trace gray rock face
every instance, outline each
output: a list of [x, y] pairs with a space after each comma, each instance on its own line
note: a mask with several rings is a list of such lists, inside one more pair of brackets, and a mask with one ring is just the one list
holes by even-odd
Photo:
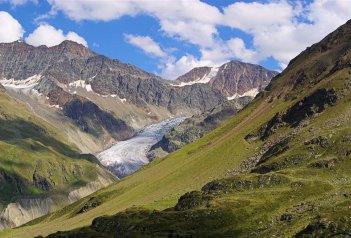
[[187, 119], [179, 125], [173, 128], [168, 132], [165, 135], [160, 142], [151, 147], [149, 154], [149, 159], [154, 159], [159, 153], [160, 148], [164, 151], [169, 153], [179, 149], [184, 146], [202, 137], [218, 127], [220, 123], [234, 115], [252, 100], [252, 97], [242, 97], [224, 103], [218, 106], [211, 110], [200, 115], [196, 115], [192, 117]]
[[[45, 79], [50, 81], [46, 84], [68, 84], [80, 80], [82, 80], [91, 87], [92, 91], [101, 95], [116, 95], [129, 101], [138, 106], [142, 106], [151, 105], [165, 107], [173, 113], [187, 109], [195, 109], [200, 111], [207, 110], [225, 100], [218, 92], [209, 87], [201, 88], [197, 87], [185, 88], [175, 88], [171, 86], [164, 80], [155, 75], [146, 72], [131, 65], [99, 55], [91, 51], [87, 48], [74, 42], [69, 41], [65, 41], [59, 45], [49, 48], [44, 46], [34, 47], [22, 42], [17, 42], [0, 44], [0, 78], [20, 80], [26, 79], [34, 75], [40, 75]], [[47, 94], [50, 87], [41, 85], [36, 87], [42, 93]], [[206, 98], [202, 97], [206, 94]]]
[[176, 81], [183, 82], [190, 82], [195, 81], [200, 78], [202, 78], [209, 74], [211, 70], [211, 67], [198, 67], [191, 70], [187, 73], [179, 77], [178, 77]]
[[257, 88], [259, 92], [266, 87], [269, 83], [272, 77], [276, 76], [278, 72], [268, 70], [262, 67], [262, 66], [239, 62], [237, 61], [232, 61], [225, 64], [220, 67], [218, 72], [216, 76], [210, 83], [212, 87], [217, 89], [221, 91], [223, 95], [227, 96], [231, 96], [235, 94], [241, 95], [250, 90]]
[[[265, 88], [273, 77], [278, 74], [277, 72], [266, 69], [261, 66], [252, 64], [235, 61], [231, 61], [222, 65], [218, 68], [212, 67], [203, 67], [195, 68], [183, 75], [177, 78], [176, 82], [179, 83], [183, 82], [184, 83], [196, 82], [200, 79], [207, 79], [208, 83], [203, 83], [200, 85], [209, 85], [213, 89], [218, 90], [223, 96], [227, 97], [231, 97], [236, 94], [243, 95], [247, 92], [254, 89], [258, 92]], [[213, 73], [211, 76], [211, 70]]]

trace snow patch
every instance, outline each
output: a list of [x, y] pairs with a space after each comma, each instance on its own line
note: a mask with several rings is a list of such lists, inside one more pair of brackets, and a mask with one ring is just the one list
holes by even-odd
[[83, 80], [79, 80], [69, 83], [69, 86], [72, 87], [78, 88], [78, 87], [86, 89], [87, 93], [88, 92], [92, 91], [92, 88], [90, 84], [85, 84], [87, 83]]
[[242, 97], [246, 96], [255, 97], [259, 92], [258, 88], [254, 88], [250, 90], [241, 95], [236, 93], [232, 96], [231, 97], [227, 97], [227, 100], [231, 100]]
[[202, 77], [190, 82], [181, 82], [180, 84], [176, 85], [177, 84], [172, 84], [172, 86], [181, 87], [188, 86], [186, 85], [202, 84], [206, 84], [210, 82], [217, 74], [219, 69], [218, 67], [212, 67], [210, 72]]
[[128, 100], [125, 98], [120, 98], [120, 100], [123, 104], [124, 103]]
[[86, 84], [86, 89], [88, 92], [92, 91], [92, 88], [90, 84], [88, 84], [87, 86]]
[[32, 88], [38, 84], [41, 79], [42, 76], [40, 75], [34, 75], [26, 79], [22, 80], [9, 79], [5, 79], [5, 78], [0, 80], [0, 83], [5, 87], [20, 89], [25, 89]]
[[63, 108], [58, 105], [49, 105], [50, 108], [54, 108], [62, 110]]

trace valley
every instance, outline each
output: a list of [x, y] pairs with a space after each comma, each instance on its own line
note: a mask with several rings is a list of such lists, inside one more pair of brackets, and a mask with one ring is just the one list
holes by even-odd
[[196, 0], [190, 1], [103, 1], [0, 1], [0, 39], [0, 238], [58, 238], [175, 237], [304, 238], [351, 237], [351, 19], [351, 3], [341, 0], [279, 1], [233, 0], [223, 3]]

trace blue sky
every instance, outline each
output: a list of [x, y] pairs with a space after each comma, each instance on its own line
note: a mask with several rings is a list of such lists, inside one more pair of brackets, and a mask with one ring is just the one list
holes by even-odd
[[282, 0], [246, 1], [224, 0], [214, 1], [184, 0], [75, 0], [0, 0], [0, 42], [9, 42], [21, 39], [32, 45], [55, 45], [66, 39], [74, 40], [87, 46], [98, 53], [135, 65], [143, 69], [160, 75], [168, 79], [173, 79], [194, 67], [207, 65], [216, 66], [233, 59], [262, 65], [272, 70], [282, 70], [292, 58], [311, 44], [320, 40], [327, 34], [351, 18], [351, 0], [318, 0], [294, 1]]

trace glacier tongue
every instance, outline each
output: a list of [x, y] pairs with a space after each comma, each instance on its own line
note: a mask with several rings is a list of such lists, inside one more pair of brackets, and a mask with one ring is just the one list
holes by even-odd
[[114, 174], [119, 178], [124, 177], [132, 173], [140, 168], [145, 165], [149, 163], [149, 161], [146, 154], [151, 147], [153, 145], [162, 139], [163, 135], [170, 129], [176, 126], [186, 119], [184, 118], [174, 118], [176, 119], [171, 119], [155, 124], [149, 126], [135, 136], [130, 139], [123, 141], [119, 142], [110, 148], [98, 154], [97, 157], [104, 166], [105, 166]]

